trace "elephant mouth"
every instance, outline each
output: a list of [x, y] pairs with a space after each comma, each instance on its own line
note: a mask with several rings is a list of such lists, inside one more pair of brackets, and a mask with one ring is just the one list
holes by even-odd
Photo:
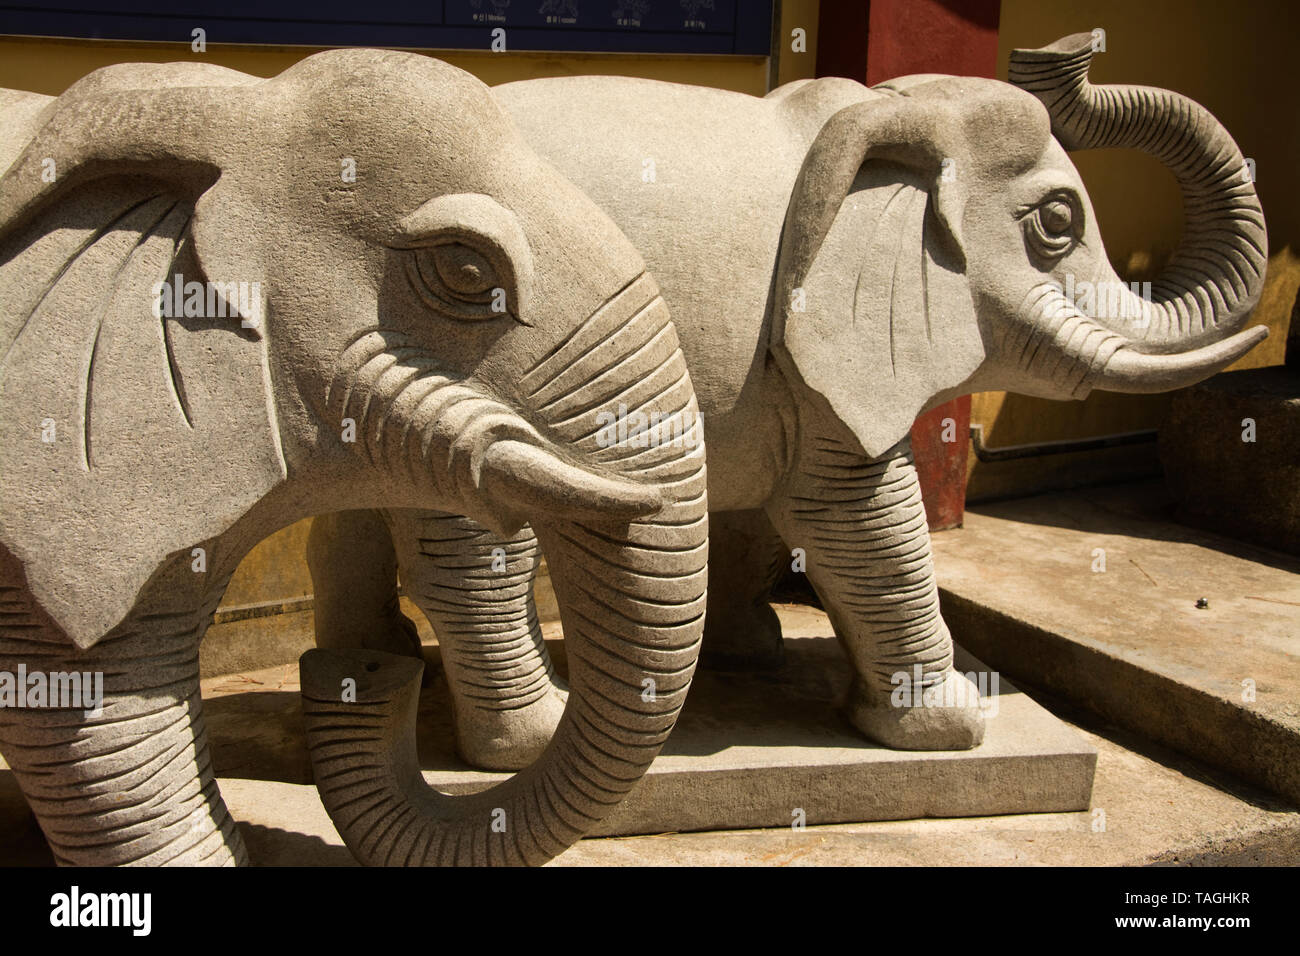
[[358, 384], [330, 396], [335, 409], [354, 412], [361, 453], [406, 469], [418, 485], [494, 516], [531, 522], [548, 559], [565, 637], [571, 695], [551, 744], [533, 765], [486, 792], [454, 796], [433, 791], [421, 777], [414, 732], [421, 663], [371, 651], [308, 651], [301, 660], [303, 705], [314, 770], [322, 801], [348, 846], [363, 864], [541, 864], [579, 839], [620, 802], [646, 771], [674, 725], [690, 684], [702, 636], [707, 575], [707, 506], [703, 455], [678, 443], [603, 442], [596, 421], [614, 409], [696, 416], [696, 401], [676, 335], [652, 281], [644, 275], [622, 290], [520, 379], [523, 400], [537, 427], [516, 410], [426, 366], [426, 358], [389, 334], [372, 330], [352, 344]]

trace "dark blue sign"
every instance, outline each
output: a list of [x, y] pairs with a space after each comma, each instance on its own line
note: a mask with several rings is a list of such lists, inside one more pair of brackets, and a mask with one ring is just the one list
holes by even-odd
[[0, 34], [13, 35], [155, 41], [191, 42], [194, 28], [202, 28], [206, 43], [230, 43], [321, 46], [369, 46], [477, 50], [490, 50], [497, 28], [505, 29], [505, 50], [767, 55], [770, 51], [772, 0], [423, 0], [317, 0], [311, 3], [252, 0], [136, 0], [127, 4], [90, 0], [53, 0], [38, 7], [35, 3], [0, 3]]

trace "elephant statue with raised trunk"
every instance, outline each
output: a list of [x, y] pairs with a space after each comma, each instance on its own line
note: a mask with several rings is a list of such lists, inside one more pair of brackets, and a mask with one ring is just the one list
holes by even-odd
[[[927, 750], [974, 748], [984, 733], [978, 694], [953, 667], [952, 642], [939, 610], [927, 525], [907, 435], [916, 415], [961, 394], [998, 388], [1054, 399], [1083, 399], [1092, 389], [1153, 393], [1199, 382], [1246, 353], [1267, 329], [1241, 330], [1262, 288], [1266, 259], [1264, 218], [1241, 154], [1228, 132], [1204, 108], [1167, 89], [1089, 84], [1091, 37], [1082, 33], [1011, 57], [1010, 82], [937, 75], [906, 76], [871, 88], [835, 77], [794, 83], [763, 97], [620, 77], [567, 77], [508, 84], [495, 91], [533, 145], [609, 213], [645, 256], [673, 313], [698, 394], [708, 443], [713, 575], [702, 660], [773, 657], [780, 648], [779, 625], [765, 599], [774, 574], [770, 527], [800, 557], [856, 672], [847, 713], [863, 735], [888, 747]], [[477, 766], [500, 769], [523, 765], [544, 745], [564, 692], [552, 678], [528, 591], [538, 543], [527, 530], [505, 540], [461, 518], [405, 513], [388, 516], [407, 591], [433, 623], [451, 681], [461, 755]], [[1186, 224], [1181, 244], [1146, 296], [1121, 280], [1109, 263], [1093, 210], [1068, 151], [1117, 146], [1145, 152], [1164, 162], [1181, 184]], [[346, 641], [358, 630], [403, 633], [391, 617], [378, 629], [376, 608], [393, 608], [393, 574], [363, 600], [347, 559], [349, 541], [376, 535], [374, 516], [344, 515], [318, 527], [310, 553], [318, 612], [318, 642]], [[513, 560], [490, 598], [480, 569], [500, 546]], [[949, 706], [893, 706], [892, 693], [916, 676], [907, 698]], [[477, 601], [460, 598], [472, 577]]]
[[[213, 775], [199, 688], [198, 645], [240, 557], [269, 532], [305, 517], [348, 509], [428, 509], [469, 516], [509, 542], [527, 525], [550, 557], [571, 652], [567, 708], [553, 720], [554, 742], [528, 769], [486, 793], [458, 798], [432, 792], [421, 780], [412, 737], [421, 665], [377, 650], [309, 651], [302, 660], [303, 703], [318, 788], [345, 841], [364, 863], [542, 863], [581, 837], [636, 784], [671, 729], [689, 685], [703, 632], [707, 551], [706, 480], [694, 392], [667, 308], [635, 247], [599, 209], [526, 144], [489, 89], [462, 70], [412, 53], [355, 50], [315, 54], [270, 80], [202, 64], [120, 65], [92, 72], [57, 98], [0, 90], [0, 673], [85, 672], [103, 675], [100, 707], [50, 699], [45, 707], [0, 710], [0, 746], [60, 864], [239, 864], [247, 853]], [[599, 416], [625, 406], [694, 423], [689, 441], [638, 448], [596, 440]]]

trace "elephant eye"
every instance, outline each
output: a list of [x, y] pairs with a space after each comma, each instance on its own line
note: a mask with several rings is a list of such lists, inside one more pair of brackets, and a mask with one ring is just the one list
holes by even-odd
[[1072, 211], [1068, 203], [1060, 200], [1054, 200], [1039, 208], [1039, 218], [1045, 230], [1048, 234], [1060, 235], [1068, 232], [1072, 223]]
[[1077, 218], [1074, 205], [1067, 196], [1056, 194], [1030, 210], [1023, 220], [1026, 239], [1033, 251], [1045, 258], [1054, 259], [1064, 254], [1075, 244], [1077, 236]]
[[510, 291], [512, 275], [508, 260], [498, 249], [478, 247], [456, 239], [408, 250], [408, 275], [412, 285], [430, 307], [455, 319], [476, 320], [494, 319], [513, 313]]
[[450, 243], [425, 250], [425, 256], [421, 257], [421, 268], [423, 273], [427, 261], [431, 260], [438, 276], [449, 290], [456, 294], [471, 297], [482, 295], [494, 286], [494, 272], [489, 262], [480, 254], [471, 248], [459, 243]]

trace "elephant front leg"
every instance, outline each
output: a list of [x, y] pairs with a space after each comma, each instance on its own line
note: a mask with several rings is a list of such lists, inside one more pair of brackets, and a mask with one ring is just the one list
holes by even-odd
[[436, 634], [451, 695], [458, 753], [470, 765], [489, 770], [519, 770], [533, 763], [549, 743], [566, 705], [567, 691], [555, 676], [538, 619], [532, 588], [541, 553], [532, 530], [526, 527], [513, 536], [499, 536], [466, 517], [405, 510], [388, 512], [406, 591], [428, 618]]
[[806, 551], [807, 572], [856, 671], [847, 708], [851, 721], [869, 738], [893, 748], [915, 750], [960, 750], [978, 746], [985, 727], [975, 684], [954, 670], [951, 636], [940, 614], [925, 513], [908, 439], [877, 460], [867, 459], [832, 428], [805, 429], [797, 460], [782, 494], [769, 505], [769, 514], [788, 546]]
[[[247, 862], [243, 841], [218, 791], [204, 725], [198, 677], [198, 639], [203, 627], [190, 616], [158, 614], [140, 620], [135, 629], [121, 628], [84, 653], [76, 654], [61, 635], [56, 637], [38, 620], [18, 589], [0, 587], [0, 673], [27, 675], [27, 708], [0, 708], [0, 746], [60, 865], [233, 865]], [[42, 674], [49, 695], [57, 682], [72, 693], [69, 675], [79, 674], [80, 704], [87, 703], [85, 686], [102, 678], [102, 712], [87, 715], [82, 707], [54, 709], [50, 704], [70, 702], [47, 696], [43, 706], [35, 706], [33, 675]]]

